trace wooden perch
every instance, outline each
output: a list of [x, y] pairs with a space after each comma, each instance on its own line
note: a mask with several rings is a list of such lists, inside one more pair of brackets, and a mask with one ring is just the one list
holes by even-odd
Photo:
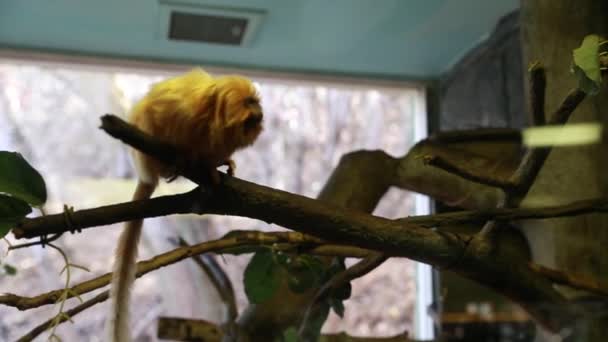
[[[13, 233], [16, 238], [34, 238], [49, 234], [57, 234], [67, 232], [74, 228], [80, 230], [122, 222], [126, 219], [146, 218], [172, 214], [193, 213], [201, 213], [206, 196], [197, 189], [181, 194], [162, 196], [147, 200], [110, 205], [76, 211], [71, 214], [71, 221], [73, 225], [69, 227], [66, 224], [64, 214], [57, 214], [42, 216], [34, 218], [27, 218], [14, 229]], [[461, 211], [438, 214], [406, 217], [397, 220], [407, 226], [411, 224], [427, 228], [448, 226], [459, 224], [479, 224], [489, 220], [508, 221], [575, 216], [598, 212], [608, 212], [608, 198], [577, 201], [563, 205], [527, 208], [494, 208], [479, 210]], [[318, 242], [323, 241], [309, 236], [302, 235], [302, 242]], [[251, 242], [259, 241], [254, 233], [250, 232]], [[192, 212], [193, 208], [197, 208], [197, 212]]]

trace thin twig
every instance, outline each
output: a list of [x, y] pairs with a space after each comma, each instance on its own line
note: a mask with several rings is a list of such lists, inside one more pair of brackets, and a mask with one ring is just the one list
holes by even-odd
[[37, 241], [26, 243], [15, 245], [9, 245], [8, 249], [9, 251], [24, 248], [26, 248], [38, 245], [44, 246], [50, 242], [54, 241], [61, 237], [63, 233], [59, 233], [55, 234], [49, 238], [43, 239], [42, 238], [38, 241]]
[[500, 188], [507, 191], [516, 185], [508, 179], [504, 179], [490, 173], [487, 168], [476, 168], [469, 164], [461, 165], [451, 162], [444, 158], [435, 155], [433, 156], [426, 156], [422, 159], [425, 164], [434, 166], [459, 176], [463, 178], [477, 183]]
[[[537, 148], [528, 150], [522, 159], [520, 165], [511, 178], [516, 187], [513, 195], [516, 196], [514, 205], [517, 205], [527, 193], [535, 180], [546, 159], [551, 151], [551, 146], [544, 148]], [[577, 88], [569, 93], [560, 106], [552, 115], [548, 121], [547, 125], [561, 125], [565, 124], [572, 113], [586, 96], [584, 92]]]
[[[297, 234], [284, 234], [284, 232], [273, 233], [247, 232], [242, 239], [240, 234], [234, 233], [221, 239], [205, 242], [191, 246], [178, 248], [137, 263], [137, 271], [136, 276], [138, 277], [165, 266], [172, 264], [199, 254], [211, 252], [220, 253], [224, 251], [230, 253], [236, 248], [256, 247], [262, 245], [271, 245], [275, 243], [290, 243], [289, 239], [293, 237], [298, 241]], [[0, 295], [0, 304], [15, 307], [21, 310], [25, 310], [56, 303], [66, 289], [59, 289], [31, 297], [20, 296], [13, 294], [6, 294]], [[306, 243], [308, 253], [320, 255], [348, 256], [360, 257], [366, 255], [370, 252], [360, 248], [327, 244], [323, 244], [310, 247], [310, 243]], [[110, 283], [111, 273], [107, 273], [103, 275], [76, 285], [68, 289], [66, 299], [93, 291]], [[254, 238], [256, 234], [260, 239], [256, 242]], [[294, 244], [291, 249], [296, 249]]]
[[408, 217], [398, 220], [407, 223], [411, 223], [426, 227], [440, 227], [461, 224], [481, 223], [492, 220], [501, 221], [509, 221], [531, 219], [540, 219], [575, 216], [600, 212], [608, 212], [608, 198], [600, 198], [602, 199], [576, 201], [565, 205], [546, 207], [524, 208], [502, 208], [488, 209], [473, 211], [460, 211], [429, 215]]
[[314, 306], [326, 297], [330, 292], [343, 286], [353, 280], [363, 276], [375, 269], [388, 259], [386, 255], [378, 253], [374, 253], [356, 264], [345, 270], [336, 274], [328, 281], [324, 285], [318, 289], [313, 299], [309, 304], [306, 310], [299, 329], [299, 335], [302, 336], [303, 332], [307, 325]]
[[104, 301], [108, 298], [109, 292], [108, 290], [100, 293], [94, 297], [71, 309], [65, 312], [65, 315], [62, 315], [56, 323], [55, 321], [56, 317], [54, 317], [37, 326], [29, 332], [17, 340], [20, 342], [26, 342], [31, 341], [38, 336], [47, 329], [54, 324], [58, 325], [66, 321], [75, 316], [81, 312], [95, 305]]
[[601, 284], [599, 281], [579, 275], [575, 275], [543, 266], [542, 265], [530, 262], [529, 265], [530, 269], [546, 277], [555, 283], [568, 286], [574, 288], [584, 290], [606, 297], [608, 297], [608, 284]]
[[[521, 161], [519, 166], [509, 180], [516, 186], [505, 192], [505, 197], [500, 206], [505, 207], [518, 207], [520, 203], [529, 191], [548, 156], [552, 149], [551, 147], [539, 148], [529, 149], [525, 154]], [[558, 109], [552, 114], [547, 122], [548, 125], [562, 125], [566, 123], [573, 112], [584, 99], [586, 95], [581, 89], [577, 88], [570, 92], [562, 102]], [[479, 233], [479, 238], [485, 238], [491, 236], [496, 226], [488, 223]], [[542, 106], [539, 102], [536, 106]]]
[[545, 100], [546, 78], [544, 69], [538, 61], [530, 66], [529, 71], [530, 103], [530, 109], [532, 116], [532, 124], [535, 126], [542, 126], [545, 122], [545, 112], [544, 108], [545, 104]]

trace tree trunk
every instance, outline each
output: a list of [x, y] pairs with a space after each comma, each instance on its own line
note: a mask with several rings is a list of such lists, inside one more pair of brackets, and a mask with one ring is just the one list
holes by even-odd
[[[557, 1], [553, 0], [522, 0], [521, 16], [522, 24], [522, 40], [525, 65], [538, 60], [545, 68], [547, 73], [547, 84], [545, 112], [549, 116], [570, 90], [576, 86], [576, 79], [569, 71], [572, 58], [572, 50], [580, 45], [584, 36], [591, 34], [598, 34], [608, 38], [608, 0]], [[596, 214], [566, 219], [555, 219], [523, 223], [522, 228], [530, 243], [534, 260], [542, 264], [608, 282], [608, 254], [605, 249], [608, 244], [608, 215]], [[521, 206], [526, 206], [562, 204], [577, 200], [601, 197], [606, 195], [608, 188], [608, 178], [605, 173], [608, 166], [607, 146], [603, 144], [563, 148], [556, 148], [552, 151], [532, 188]], [[591, 313], [578, 321], [572, 341], [608, 341], [608, 312], [599, 298], [588, 298]], [[568, 123], [596, 121], [605, 125], [608, 121], [608, 94], [605, 84], [599, 95], [585, 99], [572, 116]], [[583, 299], [585, 294], [563, 290], [571, 298]]]

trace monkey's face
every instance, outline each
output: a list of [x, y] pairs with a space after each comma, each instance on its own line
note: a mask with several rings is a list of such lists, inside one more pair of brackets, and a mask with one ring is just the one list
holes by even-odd
[[225, 138], [232, 139], [231, 143], [238, 149], [252, 144], [261, 132], [263, 128], [263, 111], [261, 106], [259, 97], [250, 81], [243, 78], [235, 78], [230, 78], [228, 83], [223, 84], [224, 90], [224, 96], [220, 96], [220, 105], [224, 110], [227, 133]]
[[259, 98], [255, 95], [247, 97], [243, 101], [243, 105], [246, 109], [247, 113], [244, 119], [241, 124], [241, 130], [243, 138], [243, 142], [245, 145], [249, 145], [253, 143], [261, 132], [263, 128], [263, 113], [262, 108], [260, 104]]

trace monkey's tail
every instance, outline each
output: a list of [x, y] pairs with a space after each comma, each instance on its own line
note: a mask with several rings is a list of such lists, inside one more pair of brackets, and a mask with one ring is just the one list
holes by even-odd
[[[141, 233], [143, 223], [142, 219], [127, 222], [118, 242], [115, 257], [110, 294], [111, 304], [111, 310], [107, 328], [110, 342], [126, 342], [130, 341], [129, 316], [130, 289], [135, 279], [137, 252], [137, 248]], [[132, 200], [138, 200], [150, 198], [156, 187], [156, 183], [145, 183], [139, 180]]]

